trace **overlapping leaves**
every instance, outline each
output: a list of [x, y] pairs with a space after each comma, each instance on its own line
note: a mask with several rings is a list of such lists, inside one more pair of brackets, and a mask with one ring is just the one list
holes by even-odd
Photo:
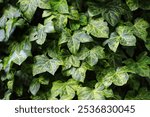
[[150, 99], [149, 95], [150, 69], [150, 59], [149, 54], [150, 50], [149, 19], [149, 15], [150, 5], [148, 0], [115, 0], [111, 1], [107, 0], [84, 1], [74, 0], [76, 1], [66, 0], [18, 0], [13, 1], [7, 0], [0, 0], [0, 4], [2, 7], [0, 21], [0, 89], [0, 99], [41, 99], [64, 100], [77, 99], [81, 100], [116, 99]]

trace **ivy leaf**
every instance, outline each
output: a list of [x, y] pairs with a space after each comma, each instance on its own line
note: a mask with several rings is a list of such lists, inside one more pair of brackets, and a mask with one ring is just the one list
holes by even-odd
[[112, 83], [116, 85], [117, 86], [122, 86], [127, 83], [127, 82], [129, 78], [129, 76], [126, 69], [122, 67], [123, 68], [117, 68], [116, 70], [112, 69], [110, 69], [104, 70], [100, 76], [97, 76], [98, 79], [106, 88], [110, 86]]
[[122, 11], [124, 11], [120, 4], [116, 4], [116, 1], [115, 3], [111, 2], [112, 3], [107, 4], [102, 12], [102, 15], [103, 17], [107, 22], [113, 26], [115, 26], [120, 20], [121, 15], [125, 12]]
[[68, 18], [67, 15], [64, 15], [60, 14], [56, 16], [55, 19], [56, 20], [54, 24], [55, 24], [55, 29], [58, 31], [62, 31], [66, 26], [68, 22]]
[[58, 97], [59, 96], [60, 96], [60, 100], [68, 100], [73, 99], [75, 95], [75, 91], [77, 90], [78, 86], [78, 82], [72, 79], [70, 79], [66, 82], [58, 81], [53, 82], [53, 84], [51, 90], [51, 95], [49, 99], [53, 99]]
[[80, 52], [78, 52], [77, 56], [79, 60], [84, 60], [89, 56], [90, 52], [88, 48], [84, 47], [82, 48], [81, 48]]
[[147, 33], [146, 29], [149, 28], [149, 23], [143, 19], [137, 19], [135, 20], [134, 29], [134, 34], [141, 39], [145, 41], [146, 41], [147, 35], [148, 37], [148, 31]]
[[20, 43], [22, 44], [18, 44], [14, 45], [14, 52], [13, 50], [10, 58], [10, 61], [12, 61], [17, 64], [19, 65], [23, 64], [21, 63], [23, 62], [28, 58], [26, 57], [31, 56], [31, 43], [27, 40], [25, 40]]
[[81, 66], [77, 68], [73, 67], [66, 71], [65, 70], [65, 74], [63, 75], [68, 76], [70, 76], [71, 75], [73, 79], [74, 79], [80, 82], [84, 82], [86, 74], [86, 72], [89, 68], [89, 67], [86, 62], [86, 65], [84, 61]]
[[118, 33], [115, 32], [111, 33], [110, 38], [104, 42], [104, 45], [108, 44], [109, 48], [114, 52], [116, 52], [119, 45], [120, 39], [120, 37], [116, 34]]
[[137, 74], [143, 77], [147, 77], [150, 78], [150, 67], [149, 66], [150, 62], [150, 58], [146, 56], [144, 56], [141, 58], [136, 62], [132, 60], [123, 61], [125, 62], [123, 63], [125, 63], [127, 68], [129, 71], [130, 72], [134, 74]]
[[100, 14], [102, 10], [102, 8], [98, 6], [99, 5], [92, 3], [94, 2], [90, 2], [89, 4], [88, 2], [88, 13], [90, 17], [96, 16]]
[[18, 3], [19, 1], [20, 9], [24, 14], [27, 19], [31, 20], [37, 8], [37, 0], [19, 0]]
[[29, 89], [29, 91], [33, 94], [31, 95], [36, 95], [40, 88], [40, 82], [39, 84], [38, 79], [34, 79], [31, 83]]
[[80, 41], [76, 39], [72, 39], [68, 41], [67, 45], [69, 49], [72, 54], [76, 54], [79, 49], [80, 45]]
[[93, 66], [97, 64], [98, 60], [98, 59], [102, 59], [106, 57], [105, 56], [104, 48], [103, 48], [100, 46], [96, 46], [89, 51], [89, 55], [86, 60], [87, 63], [91, 66]]
[[63, 29], [61, 34], [59, 40], [58, 44], [60, 45], [69, 41], [70, 39], [71, 41], [71, 30], [66, 28], [64, 29]]
[[9, 5], [9, 6], [4, 12], [3, 18], [4, 17], [5, 17], [9, 19], [17, 18], [21, 16], [20, 10], [16, 8], [13, 6]]
[[47, 33], [54, 33], [55, 31], [53, 23], [49, 17], [48, 20], [47, 18], [44, 22], [44, 25], [40, 24], [38, 24], [38, 26], [33, 28], [31, 31], [29, 38], [30, 38], [30, 41], [35, 41], [36, 39], [36, 43], [40, 45], [43, 45], [46, 39], [47, 35]]
[[33, 76], [34, 76], [41, 73], [45, 72], [49, 72], [50, 74], [54, 75], [57, 70], [58, 69], [61, 64], [62, 66], [62, 62], [60, 60], [56, 59], [49, 59], [47, 56], [43, 55], [37, 55], [35, 58], [35, 64], [33, 64]]
[[74, 33], [72, 37], [73, 40], [77, 40], [81, 42], [82, 43], [92, 42], [93, 41], [92, 37], [83, 31], [78, 31]]
[[87, 32], [94, 36], [98, 38], [108, 38], [109, 32], [109, 28], [107, 23], [106, 21], [105, 23], [103, 18], [99, 18], [95, 19], [91, 19], [89, 23], [85, 29]]
[[69, 13], [68, 6], [68, 4], [66, 0], [51, 0], [50, 2], [51, 6], [54, 11], [58, 11], [60, 13]]
[[9, 38], [14, 31], [16, 27], [16, 26], [20, 26], [23, 25], [24, 21], [23, 19], [15, 20], [17, 19], [9, 19], [6, 23], [5, 29], [5, 33], [6, 37], [5, 36], [5, 41], [8, 41]]
[[34, 15], [37, 8], [38, 7], [39, 7], [43, 9], [50, 9], [50, 6], [48, 0], [20, 0], [18, 1], [20, 8], [20, 9], [23, 13], [25, 17], [29, 20], [31, 20], [33, 16]]
[[119, 35], [121, 39], [120, 40], [120, 44], [124, 46], [135, 46], [136, 44], [136, 38], [133, 34], [133, 31], [131, 27], [127, 26], [120, 26], [118, 27], [117, 27], [116, 31]]
[[73, 71], [75, 72], [72, 72], [72, 78], [78, 81], [83, 82], [84, 82], [84, 80], [86, 76], [86, 69], [85, 68], [81, 66], [81, 67], [78, 68]]
[[128, 79], [129, 79], [129, 75], [128, 74], [124, 69], [118, 68], [117, 68], [116, 72], [112, 80], [113, 80], [113, 84], [115, 84], [117, 86], [122, 86], [127, 83]]
[[72, 55], [69, 57], [68, 58], [66, 61], [66, 64], [70, 64], [69, 63], [73, 66], [75, 67], [79, 67], [80, 66], [80, 62], [76, 56]]
[[126, 4], [127, 4], [131, 11], [134, 11], [138, 9], [139, 7], [139, 5], [138, 0], [126, 0]]
[[92, 37], [87, 34], [83, 31], [76, 31], [78, 32], [74, 32], [74, 33], [71, 40], [68, 41], [68, 45], [67, 43], [69, 49], [72, 54], [76, 54], [78, 51], [80, 47], [80, 43], [84, 43], [91, 42], [93, 41]]
[[27, 58], [27, 57], [31, 56], [31, 44], [29, 40], [27, 39], [26, 39], [20, 43], [14, 43], [11, 45], [11, 49], [12, 49], [10, 54], [8, 58], [7, 56], [4, 60], [4, 68], [6, 72], [9, 72], [10, 68], [13, 62], [14, 63], [18, 65], [21, 65]]
[[96, 89], [92, 90], [91, 88], [86, 87], [83, 87], [79, 88], [77, 92], [78, 98], [78, 100], [102, 100], [106, 98], [102, 95], [102, 92]]

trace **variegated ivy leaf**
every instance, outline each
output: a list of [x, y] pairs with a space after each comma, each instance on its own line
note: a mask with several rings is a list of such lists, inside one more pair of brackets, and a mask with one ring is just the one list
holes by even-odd
[[92, 37], [83, 31], [76, 31], [78, 32], [74, 32], [74, 33], [71, 40], [69, 40], [68, 44], [67, 44], [69, 49], [72, 54], [76, 54], [79, 49], [80, 45], [80, 43], [84, 43], [91, 42], [93, 41]]
[[114, 52], [116, 52], [120, 42], [120, 36], [117, 36], [119, 35], [115, 32], [113, 32], [112, 34], [111, 32], [110, 38], [104, 42], [104, 45], [108, 44], [109, 48]]
[[61, 100], [69, 100], [74, 98], [75, 94], [75, 92], [78, 88], [79, 87], [78, 82], [73, 79], [69, 79], [67, 82], [57, 81], [53, 82], [53, 84], [51, 90], [51, 97], [50, 95], [49, 99], [54, 99], [58, 97], [59, 95], [60, 99]]
[[49, 59], [47, 56], [43, 55], [39, 55], [35, 56], [35, 63], [33, 65], [33, 76], [34, 76], [41, 73], [48, 72], [53, 75], [54, 75], [57, 70], [58, 69], [61, 64], [62, 66], [62, 61], [61, 61], [57, 59]]
[[39, 79], [33, 79], [29, 87], [29, 91], [33, 94], [31, 95], [36, 95], [40, 88], [40, 84], [38, 80]]
[[88, 13], [90, 17], [96, 16], [100, 14], [102, 12], [102, 8], [98, 6], [92, 2], [89, 2], [88, 5]]
[[121, 5], [121, 4], [116, 3], [118, 2], [109, 2], [111, 3], [107, 4], [102, 12], [102, 15], [105, 20], [110, 24], [113, 26], [115, 26], [120, 20], [121, 15], [124, 14], [124, 10], [125, 11]]
[[97, 89], [93, 89], [86, 87], [82, 87], [80, 88], [79, 88], [77, 92], [78, 98], [78, 100], [101, 100], [105, 99], [105, 98], [102, 93], [103, 92]]
[[47, 18], [46, 20], [45, 18], [44, 25], [40, 24], [38, 24], [38, 26], [33, 28], [31, 31], [30, 35], [29, 38], [30, 36], [30, 41], [35, 41], [36, 39], [36, 43], [40, 45], [44, 44], [45, 40], [46, 42], [47, 33], [54, 33], [55, 31], [53, 23], [51, 20], [51, 18]]
[[103, 48], [100, 46], [96, 46], [89, 51], [89, 55], [87, 57], [86, 62], [91, 66], [92, 66], [96, 65], [99, 59], [101, 59], [105, 58], [105, 55], [104, 48]]
[[98, 76], [98, 78], [102, 84], [106, 87], [109, 87], [112, 83], [116, 85], [117, 86], [122, 86], [127, 83], [127, 82], [129, 78], [129, 76], [126, 69], [122, 67], [123, 68], [117, 68], [116, 70], [112, 69], [108, 69], [103, 71], [103, 74], [105, 75], [102, 75]]
[[59, 40], [58, 44], [60, 45], [69, 41], [70, 39], [71, 41], [71, 30], [67, 28], [66, 28], [64, 29], [63, 29], [61, 34]]
[[134, 25], [134, 34], [141, 39], [145, 41], [146, 41], [146, 39], [148, 35], [147, 28], [149, 28], [149, 23], [143, 19], [136, 19]]
[[1, 27], [0, 32], [0, 42], [5, 41], [5, 42], [8, 41], [9, 38], [14, 31], [17, 25], [18, 26], [23, 26], [24, 22], [24, 21], [21, 17], [19, 20], [19, 18], [21, 15], [20, 11], [16, 8], [10, 5], [9, 5], [7, 9], [5, 9], [3, 15], [0, 19], [0, 29]]
[[126, 64], [126, 69], [127, 67], [128, 71], [134, 74], [137, 74], [143, 77], [147, 77], [150, 78], [150, 66], [149, 68], [150, 62], [150, 57], [146, 56], [144, 56], [141, 58], [136, 62], [132, 60], [129, 59], [129, 60], [123, 62]]
[[118, 26], [116, 30], [116, 31], [119, 35], [121, 39], [120, 40], [120, 44], [124, 46], [135, 46], [136, 44], [136, 38], [133, 34], [133, 30], [132, 27], [126, 26]]
[[58, 31], [62, 31], [66, 26], [68, 22], [68, 18], [67, 15], [63, 15], [59, 14], [57, 16], [56, 14], [55, 20], [57, 20], [53, 23], [56, 25], [54, 25], [56, 30]]
[[27, 57], [31, 56], [31, 44], [29, 40], [27, 39], [26, 39], [20, 43], [13, 43], [11, 47], [12, 50], [11, 51], [10, 56], [4, 59], [4, 68], [6, 72], [7, 70], [7, 73], [10, 69], [12, 62], [18, 64], [16, 65], [21, 65], [27, 58]]
[[86, 71], [90, 69], [90, 67], [87, 63], [83, 62], [81, 66], [77, 68], [73, 67], [72, 67], [66, 71], [64, 73], [65, 76], [72, 76], [72, 78], [80, 82], [84, 82], [86, 75]]
[[38, 7], [44, 9], [50, 9], [50, 7], [49, 0], [20, 0], [18, 1], [20, 8], [20, 9], [23, 13], [25, 17], [29, 20], [31, 20], [33, 16], [34, 15], [37, 8]]
[[52, 8], [52, 10], [57, 11], [60, 13], [69, 13], [68, 4], [66, 0], [51, 0], [50, 3], [50, 4]]
[[107, 22], [105, 22], [103, 18], [98, 18], [96, 19], [91, 19], [88, 25], [87, 26], [86, 28], [85, 26], [85, 30], [90, 34], [98, 38], [108, 38], [109, 32], [109, 28]]

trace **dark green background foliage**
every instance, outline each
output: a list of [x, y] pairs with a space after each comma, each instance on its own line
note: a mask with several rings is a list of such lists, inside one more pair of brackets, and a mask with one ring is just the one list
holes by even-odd
[[150, 99], [150, 19], [150, 0], [0, 0], [0, 82], [0, 99], [34, 99], [66, 100], [64, 99], [82, 100], [121, 99]]

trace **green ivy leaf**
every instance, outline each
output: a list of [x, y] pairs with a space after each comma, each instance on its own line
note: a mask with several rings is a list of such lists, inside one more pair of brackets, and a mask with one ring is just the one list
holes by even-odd
[[61, 34], [59, 40], [58, 44], [60, 45], [69, 41], [70, 39], [71, 41], [71, 30], [67, 28], [66, 28], [64, 29], [63, 29]]
[[60, 13], [69, 13], [68, 4], [66, 0], [51, 0], [50, 2], [51, 6], [54, 11], [58, 11]]
[[49, 99], [54, 99], [58, 97], [56, 96], [60, 96], [60, 100], [68, 100], [73, 99], [75, 95], [75, 91], [77, 90], [78, 86], [78, 82], [72, 79], [68, 80], [67, 82], [57, 81], [53, 82], [53, 84], [51, 90], [51, 97], [50, 95]]
[[133, 34], [133, 31], [131, 27], [127, 26], [120, 26], [118, 27], [117, 27], [116, 31], [119, 35], [121, 39], [120, 40], [120, 44], [124, 46], [135, 46], [136, 44], [136, 38]]
[[132, 60], [128, 59], [130, 60], [125, 61], [125, 64], [128, 66], [126, 66], [129, 71], [130, 72], [136, 74], [137, 74], [143, 77], [147, 77], [150, 78], [150, 67], [149, 66], [150, 62], [150, 58], [146, 56], [144, 56], [141, 58], [136, 62]]
[[56, 19], [55, 25], [55, 29], [58, 31], [62, 31], [66, 26], [68, 22], [68, 16], [66, 15], [58, 14], [57, 16], [56, 14], [55, 21]]
[[90, 2], [89, 4], [88, 2], [88, 13], [90, 17], [96, 16], [100, 14], [102, 10], [102, 8], [98, 6], [99, 5], [92, 3], [94, 2]]
[[82, 43], [92, 42], [93, 41], [92, 37], [83, 31], [78, 31], [74, 33], [72, 37], [72, 39], [80, 41]]
[[27, 57], [31, 56], [31, 45], [30, 41], [27, 40], [29, 39], [26, 39], [20, 43], [13, 43], [11, 46], [11, 52], [8, 58], [7, 56], [4, 60], [4, 69], [6, 72], [10, 72], [9, 71], [11, 67], [12, 63], [14, 63], [18, 65], [21, 65], [27, 58]]
[[129, 78], [129, 76], [126, 69], [122, 67], [123, 68], [117, 68], [116, 70], [112, 69], [103, 70], [102, 73], [104, 73], [99, 76], [97, 76], [97, 77], [101, 84], [102, 83], [106, 88], [109, 87], [111, 84], [112, 86], [112, 83], [116, 85], [117, 86], [122, 86], [127, 83], [127, 82]]
[[50, 5], [48, 0], [19, 0], [18, 2], [20, 6], [20, 9], [23, 13], [25, 17], [29, 20], [31, 20], [36, 11], [37, 7], [39, 7], [43, 9], [50, 9]]
[[30, 38], [30, 41], [35, 41], [36, 39], [36, 43], [40, 45], [43, 45], [46, 39], [47, 35], [47, 33], [54, 33], [55, 31], [53, 23], [49, 17], [48, 20], [47, 18], [44, 22], [44, 25], [40, 24], [38, 24], [38, 26], [33, 28], [31, 31], [29, 38]]
[[69, 49], [72, 54], [76, 54], [80, 47], [80, 41], [76, 39], [72, 39], [68, 41], [67, 45]]
[[117, 36], [119, 35], [115, 32], [113, 32], [112, 34], [111, 32], [110, 38], [104, 42], [104, 45], [108, 44], [109, 48], [114, 52], [116, 52], [119, 45], [120, 40], [120, 36]]
[[76, 54], [78, 51], [80, 47], [80, 43], [84, 43], [91, 42], [93, 41], [92, 37], [87, 34], [83, 31], [78, 31], [74, 33], [71, 40], [69, 40], [68, 44], [67, 44], [69, 49], [72, 54]]
[[105, 55], [104, 48], [103, 48], [100, 46], [96, 46], [89, 51], [89, 55], [86, 60], [89, 65], [93, 66], [97, 64], [99, 58], [100, 59], [104, 59], [105, 57]]
[[77, 92], [78, 98], [78, 100], [101, 100], [105, 99], [105, 98], [102, 93], [102, 92], [96, 89], [93, 90], [93, 89], [86, 87], [83, 87], [79, 88]]
[[38, 80], [39, 79], [33, 79], [30, 85], [29, 90], [32, 94], [32, 95], [36, 95], [40, 88], [40, 84]]
[[112, 81], [113, 79], [113, 84], [115, 84], [117, 86], [122, 86], [127, 83], [127, 82], [129, 78], [129, 76], [127, 72], [125, 71], [123, 70], [125, 69], [117, 68], [115, 75], [114, 74]]
[[115, 3], [111, 2], [113, 3], [109, 3], [109, 4], [105, 6], [104, 10], [102, 11], [102, 15], [105, 20], [110, 24], [113, 26], [115, 26], [120, 20], [121, 15], [124, 13], [124, 9], [123, 8], [120, 4], [116, 4], [116, 1]]
[[58, 69], [61, 64], [62, 66], [62, 62], [60, 60], [56, 59], [49, 59], [47, 56], [43, 55], [37, 55], [35, 58], [35, 64], [33, 64], [33, 76], [34, 76], [41, 73], [45, 72], [49, 72], [50, 74], [54, 75], [57, 70]]
[[99, 18], [95, 19], [91, 19], [89, 23], [85, 29], [87, 32], [94, 36], [98, 38], [108, 38], [109, 32], [109, 28], [107, 23], [106, 21], [105, 23], [103, 18]]
[[143, 19], [137, 19], [135, 20], [134, 29], [134, 34], [141, 39], [145, 41], [146, 41], [147, 35], [148, 37], [148, 32], [146, 31], [148, 27], [149, 29], [149, 23]]
[[86, 76], [86, 69], [81, 66], [82, 67], [76, 68], [78, 69], [72, 70], [75, 72], [72, 72], [72, 78], [78, 81], [83, 82], [84, 82], [84, 80]]

